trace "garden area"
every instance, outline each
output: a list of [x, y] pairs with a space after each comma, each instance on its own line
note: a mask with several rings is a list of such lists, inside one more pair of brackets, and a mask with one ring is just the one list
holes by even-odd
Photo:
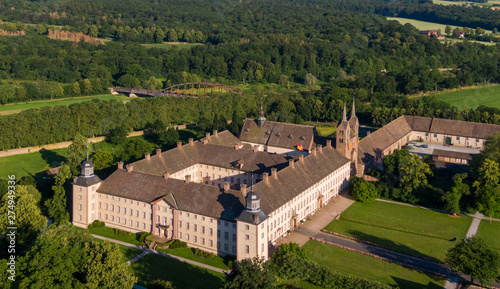
[[443, 261], [446, 251], [455, 245], [456, 241], [464, 238], [471, 222], [471, 218], [462, 216], [456, 217], [426, 209], [377, 201], [369, 204], [364, 204], [357, 202], [352, 205], [341, 215], [339, 220], [334, 220], [324, 228], [325, 230], [371, 242], [383, 247], [407, 254], [426, 258], [436, 261]]
[[418, 288], [442, 288], [445, 282], [445, 278], [430, 274], [424, 273], [368, 256], [311, 240], [303, 246], [309, 257], [320, 264], [329, 267], [333, 270], [344, 274], [380, 282], [392, 286], [398, 286], [405, 289]]
[[492, 221], [490, 225], [489, 220], [482, 220], [479, 227], [477, 232], [476, 235], [477, 236], [485, 240], [486, 243], [493, 249], [495, 249], [500, 255], [500, 222], [498, 221]]

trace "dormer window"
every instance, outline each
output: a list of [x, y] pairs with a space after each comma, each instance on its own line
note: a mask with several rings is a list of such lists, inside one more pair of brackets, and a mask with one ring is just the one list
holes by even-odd
[[305, 140], [305, 138], [306, 137], [302, 136], [301, 135], [300, 140]]
[[270, 132], [268, 131], [265, 132], [266, 135], [270, 135]]
[[289, 138], [293, 138], [293, 136], [291, 134], [287, 137]]
[[249, 128], [247, 128], [246, 127], [245, 132], [249, 132]]
[[281, 137], [279, 136], [282, 134], [278, 133], [276, 135], [277, 137]]

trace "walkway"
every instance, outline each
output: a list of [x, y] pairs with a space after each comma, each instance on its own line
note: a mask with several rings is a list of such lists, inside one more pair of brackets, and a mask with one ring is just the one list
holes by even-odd
[[144, 250], [142, 253], [133, 258], [126, 263], [129, 265], [135, 262], [143, 257], [148, 254], [149, 254], [149, 252]]
[[477, 212], [473, 215], [470, 216], [474, 219], [473, 220], [469, 228], [466, 236], [467, 238], [470, 237], [474, 236], [477, 232], [479, 226], [482, 219], [485, 219], [485, 216], [479, 212]]
[[221, 273], [225, 273], [226, 271], [222, 269], [201, 263], [191, 260], [162, 252], [145, 248], [135, 245], [117, 240], [97, 235], [93, 234], [92, 235], [93, 237], [98, 239], [105, 240], [125, 246], [143, 251], [144, 252], [142, 253], [147, 252], [147, 254], [155, 254], [170, 258], [175, 259], [179, 261], [188, 263], [192, 265], [200, 267]]

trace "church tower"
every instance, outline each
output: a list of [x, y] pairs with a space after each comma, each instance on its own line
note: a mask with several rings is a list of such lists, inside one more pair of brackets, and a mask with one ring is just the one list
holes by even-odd
[[91, 160], [90, 161], [87, 154], [86, 160], [82, 162], [80, 176], [74, 178], [73, 184], [72, 205], [72, 221], [75, 226], [86, 228], [95, 220], [98, 219], [97, 213], [98, 209], [98, 198], [97, 189], [102, 182], [98, 176], [94, 174], [94, 166]]
[[260, 127], [264, 126], [266, 119], [264, 115], [264, 113], [262, 104], [261, 102], [261, 107], [259, 112], [259, 116], [256, 121], [258, 126], [259, 127]]
[[352, 164], [352, 174], [357, 174], [358, 164], [358, 151], [359, 129], [359, 121], [356, 115], [355, 110], [355, 101], [353, 98], [353, 103], [352, 107], [351, 116], [349, 120], [347, 120], [346, 113], [346, 105], [344, 104], [343, 118], [338, 127], [337, 126], [336, 147], [337, 151], [347, 158], [351, 160]]

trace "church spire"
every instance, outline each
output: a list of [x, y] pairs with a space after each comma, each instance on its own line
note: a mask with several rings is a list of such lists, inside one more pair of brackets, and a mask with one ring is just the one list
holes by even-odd
[[261, 103], [259, 114], [260, 117], [264, 117], [264, 114], [262, 102]]
[[344, 103], [343, 117], [342, 122], [343, 122], [347, 121], [346, 112], [346, 105], [344, 101]]
[[356, 117], [355, 110], [355, 99], [353, 96], [353, 102], [352, 107], [351, 118], [352, 118]]
[[258, 127], [260, 127], [264, 126], [266, 119], [264, 115], [264, 112], [262, 103], [261, 102], [261, 107], [259, 113], [259, 117], [258, 117], [256, 122], [257, 122]]

